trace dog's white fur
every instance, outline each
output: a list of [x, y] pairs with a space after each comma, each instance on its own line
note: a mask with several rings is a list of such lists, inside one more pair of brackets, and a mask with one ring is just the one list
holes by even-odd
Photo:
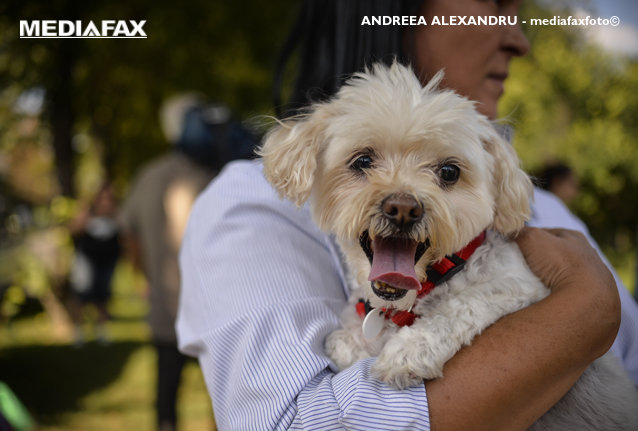
[[[382, 380], [400, 388], [441, 376], [444, 363], [497, 319], [537, 301], [550, 293], [530, 271], [516, 245], [507, 238], [522, 228], [530, 212], [531, 183], [511, 146], [501, 138], [487, 118], [477, 113], [473, 103], [449, 90], [436, 89], [443, 75], [439, 74], [423, 88], [411, 69], [394, 63], [391, 67], [377, 65], [351, 79], [331, 101], [314, 105], [308, 114], [282, 122], [268, 134], [261, 150], [265, 175], [281, 195], [300, 205], [310, 198], [312, 216], [321, 229], [335, 235], [348, 266], [348, 278], [352, 293], [342, 318], [343, 327], [326, 338], [326, 351], [340, 370], [363, 358], [377, 356], [372, 372]], [[488, 229], [487, 241], [469, 258], [465, 269], [418, 301], [414, 290], [398, 301], [386, 301], [374, 294], [368, 281], [371, 265], [358, 240], [366, 230], [371, 238], [396, 235], [395, 229], [382, 214], [381, 204], [387, 196], [399, 194], [413, 197], [424, 210], [424, 217], [404, 234], [418, 242], [429, 241], [429, 248], [414, 266], [420, 282], [426, 280], [426, 266], [461, 249], [481, 232]], [[617, 430], [638, 429], [638, 393], [616, 359], [608, 354], [594, 363], [566, 396], [536, 424], [533, 429], [560, 429]], [[369, 300], [373, 307], [410, 308], [419, 316], [412, 326], [399, 328], [388, 319], [382, 333], [373, 341], [365, 340], [361, 330], [362, 321], [353, 305], [361, 298]], [[451, 163], [461, 168], [458, 182], [446, 185], [438, 175], [442, 165]], [[352, 162], [363, 154], [371, 157], [372, 165], [363, 172], [352, 169]]]

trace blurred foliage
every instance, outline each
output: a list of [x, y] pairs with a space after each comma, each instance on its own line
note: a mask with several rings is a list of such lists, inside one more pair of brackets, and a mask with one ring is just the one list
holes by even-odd
[[[158, 111], [163, 100], [178, 92], [195, 91], [209, 99], [227, 104], [239, 119], [271, 111], [270, 92], [275, 59], [297, 9], [297, 4], [291, 0], [273, 3], [260, 0], [245, 2], [215, 2], [196, 0], [177, 5], [166, 0], [125, 2], [65, 0], [39, 1], [9, 1], [0, 2], [0, 258], [0, 316], [12, 317], [30, 297], [42, 298], [52, 290], [61, 297], [65, 288], [60, 281], [68, 270], [73, 251], [66, 226], [78, 208], [86, 206], [106, 176], [112, 179], [120, 195], [124, 194], [128, 183], [141, 165], [168, 148], [159, 128]], [[145, 20], [146, 39], [19, 39], [19, 21], [44, 19], [99, 21], [104, 19]], [[35, 250], [41, 241], [48, 242], [45, 252]], [[61, 259], [58, 266], [47, 264], [55, 255]]]
[[51, 292], [61, 297], [73, 254], [73, 247], [70, 235], [66, 228], [59, 226], [54, 226], [49, 228], [34, 230], [28, 233], [20, 244], [3, 250], [0, 265], [0, 280], [7, 285], [5, 294], [0, 297], [0, 314], [7, 318], [14, 317], [29, 297], [44, 301]]
[[[197, 91], [211, 99], [224, 102], [241, 117], [257, 113], [262, 114], [270, 110], [270, 87], [276, 54], [284, 39], [291, 20], [296, 13], [296, 3], [291, 0], [276, 2], [257, 0], [246, 2], [215, 2], [196, 0], [178, 4], [165, 0], [128, 2], [64, 0], [45, 1], [4, 1], [0, 6], [0, 80], [4, 105], [0, 115], [7, 113], [7, 99], [11, 103], [24, 90], [40, 87], [45, 89], [45, 127], [55, 128], [55, 109], [71, 109], [73, 135], [90, 136], [91, 145], [98, 145], [106, 169], [117, 181], [121, 188], [142, 163], [165, 149], [167, 145], [160, 133], [157, 113], [163, 99], [175, 93], [185, 91]], [[146, 39], [19, 39], [19, 20], [58, 19], [77, 20], [128, 19], [145, 20]], [[0, 149], [17, 144], [16, 138], [8, 133], [5, 121], [0, 128]], [[87, 146], [73, 139], [74, 154]], [[60, 88], [68, 90], [62, 97], [55, 97]]]
[[[638, 224], [638, 144], [638, 60], [616, 56], [595, 45], [587, 44], [582, 27], [528, 26], [525, 30], [532, 48], [527, 56], [514, 60], [500, 111], [515, 127], [515, 145], [528, 171], [537, 173], [546, 163], [560, 161], [567, 163], [575, 172], [581, 183], [581, 193], [572, 206], [572, 210], [586, 222], [595, 238], [608, 249], [613, 247], [616, 252], [632, 253], [636, 246], [636, 231]], [[542, 9], [532, 2], [525, 2], [522, 17], [542, 18], [560, 14]]]

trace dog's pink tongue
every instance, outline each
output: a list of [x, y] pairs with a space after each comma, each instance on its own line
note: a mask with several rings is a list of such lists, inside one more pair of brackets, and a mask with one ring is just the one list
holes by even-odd
[[417, 242], [406, 239], [386, 238], [376, 237], [373, 242], [373, 257], [372, 266], [368, 280], [371, 281], [380, 281], [388, 284], [396, 288], [405, 289], [413, 289], [418, 290], [421, 286], [419, 282], [414, 268], [415, 264], [414, 260], [416, 251]]

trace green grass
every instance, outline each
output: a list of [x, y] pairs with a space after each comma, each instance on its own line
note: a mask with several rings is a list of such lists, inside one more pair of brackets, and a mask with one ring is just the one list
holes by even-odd
[[[17, 319], [10, 324], [0, 327], [0, 381], [6, 382], [30, 412], [39, 430], [89, 430], [93, 431], [122, 430], [155, 430], [154, 408], [156, 361], [155, 351], [150, 343], [150, 331], [144, 319], [147, 308], [144, 295], [140, 290], [123, 288], [137, 283], [123, 283], [120, 277], [132, 281], [120, 273], [116, 278], [114, 297], [110, 305], [114, 319], [107, 324], [110, 344], [103, 346], [89, 338], [82, 348], [73, 347], [70, 331], [53, 328], [47, 316], [42, 312]], [[179, 430], [215, 430], [212, 408], [198, 364], [193, 359], [185, 367], [178, 400]]]

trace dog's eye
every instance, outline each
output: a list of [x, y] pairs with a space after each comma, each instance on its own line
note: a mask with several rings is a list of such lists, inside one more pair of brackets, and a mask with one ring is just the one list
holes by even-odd
[[450, 185], [455, 183], [458, 181], [460, 174], [460, 170], [458, 166], [451, 164], [447, 164], [440, 167], [439, 176], [446, 185]]
[[368, 169], [372, 167], [372, 158], [368, 155], [361, 155], [354, 160], [350, 166], [351, 169], [358, 171], [362, 171], [366, 169]]

